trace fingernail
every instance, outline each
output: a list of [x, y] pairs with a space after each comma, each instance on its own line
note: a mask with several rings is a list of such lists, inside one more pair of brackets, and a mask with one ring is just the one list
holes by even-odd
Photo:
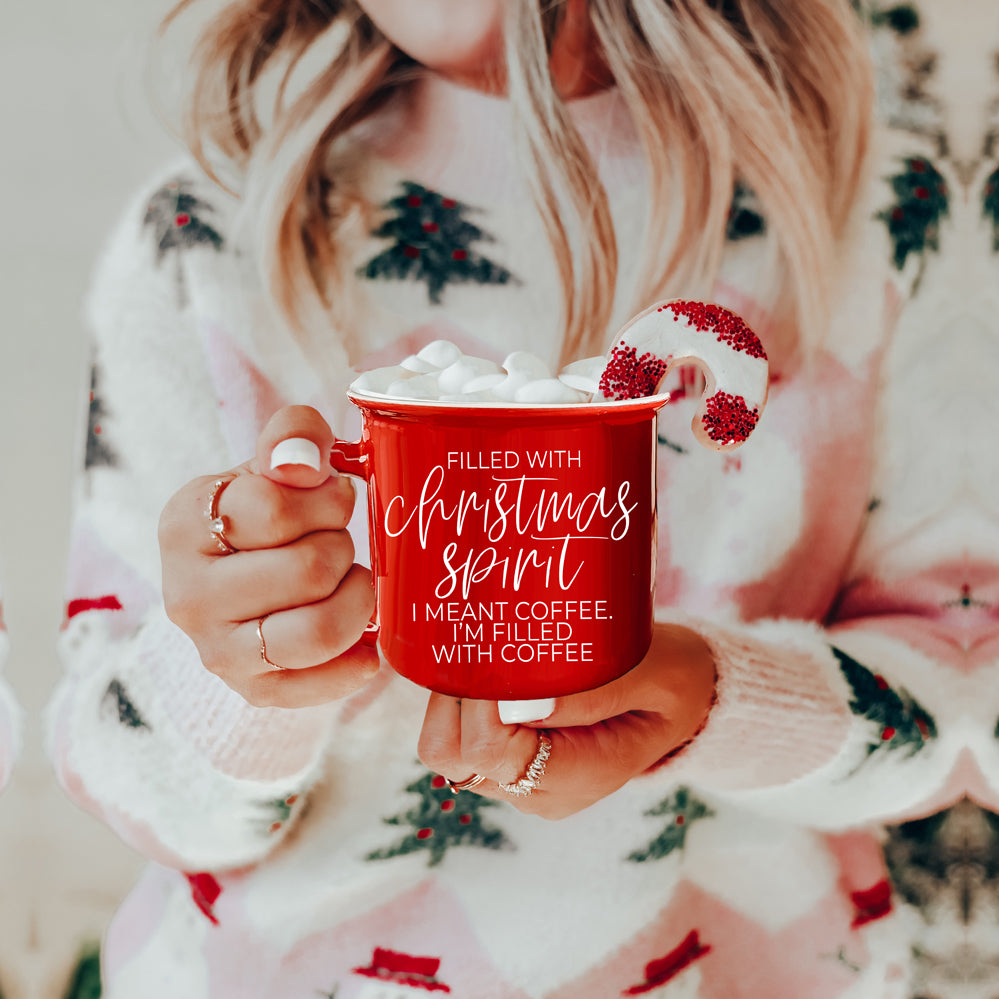
[[276, 444], [271, 453], [271, 470], [286, 465], [304, 465], [318, 471], [320, 467], [320, 452], [318, 446], [312, 441], [306, 438], [295, 437], [286, 439]]
[[555, 698], [543, 698], [543, 699], [499, 701], [499, 717], [503, 724], [520, 724], [542, 720], [553, 713], [555, 706]]

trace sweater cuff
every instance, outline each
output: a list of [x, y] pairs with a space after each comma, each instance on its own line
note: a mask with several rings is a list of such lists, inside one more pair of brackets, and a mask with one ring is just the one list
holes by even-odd
[[204, 667], [193, 641], [161, 612], [148, 618], [139, 633], [137, 653], [141, 681], [150, 683], [151, 693], [178, 734], [220, 772], [239, 779], [272, 780], [300, 773], [316, 761], [325, 742], [335, 705], [300, 708], [254, 707]]
[[669, 763], [671, 776], [709, 790], [752, 790], [789, 783], [828, 763], [841, 749], [852, 725], [847, 693], [823, 630], [809, 622], [770, 620], [743, 626], [723, 627], [700, 620], [678, 618], [672, 622], [694, 629], [710, 647], [717, 668], [716, 701], [701, 732]]

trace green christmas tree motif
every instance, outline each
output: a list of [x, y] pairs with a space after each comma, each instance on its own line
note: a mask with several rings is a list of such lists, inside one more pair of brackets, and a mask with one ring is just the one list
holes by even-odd
[[161, 265], [169, 253], [174, 253], [178, 304], [183, 308], [188, 303], [179, 251], [199, 246], [208, 246], [217, 252], [223, 248], [224, 238], [211, 222], [212, 207], [195, 195], [193, 182], [183, 179], [177, 179], [165, 185], [149, 199], [142, 225], [152, 231], [156, 245], [156, 263]]
[[872, 8], [870, 15], [871, 25], [876, 28], [884, 27], [902, 36], [907, 35], [918, 29], [920, 25], [920, 18], [917, 10], [912, 4], [904, 3], [885, 8]]
[[999, 252], [999, 167], [987, 176], [983, 191], [982, 199], [983, 207], [983, 215], [989, 223], [992, 230], [992, 248], [994, 252]]
[[467, 215], [474, 210], [470, 206], [411, 182], [402, 182], [403, 193], [383, 204], [383, 208], [393, 213], [372, 235], [376, 237], [391, 240], [393, 244], [362, 267], [358, 273], [369, 279], [407, 279], [425, 282], [430, 303], [440, 304], [447, 284], [470, 283], [503, 285], [515, 280], [511, 272], [476, 252], [470, 246], [477, 242], [494, 242], [494, 238], [467, 220]]
[[753, 191], [743, 184], [737, 181], [734, 189], [726, 226], [726, 239], [731, 242], [762, 234], [766, 231], [766, 224], [762, 215], [756, 210], [758, 206]]
[[927, 252], [939, 250], [939, 231], [941, 220], [949, 215], [947, 186], [942, 176], [928, 160], [922, 157], [903, 158], [904, 169], [888, 178], [895, 196], [894, 204], [877, 213], [876, 217], [886, 224], [893, 246], [893, 262], [898, 270], [902, 271], [911, 253], [919, 258], [920, 264], [916, 282], [917, 286], [925, 267]]
[[876, 736], [867, 744], [865, 757], [869, 759], [875, 752], [902, 750], [906, 757], [912, 756], [938, 735], [935, 724], [931, 715], [904, 689], [893, 690], [884, 678], [874, 673], [840, 650], [832, 646], [832, 651], [839, 663], [840, 669], [853, 691], [849, 707], [854, 715], [867, 719], [876, 726]]
[[501, 829], [487, 827], [481, 814], [484, 809], [496, 807], [497, 803], [470, 792], [461, 792], [456, 796], [450, 791], [444, 778], [439, 775], [428, 772], [405, 787], [406, 791], [419, 796], [419, 801], [403, 814], [383, 819], [387, 825], [410, 827], [411, 832], [393, 846], [373, 851], [365, 857], [369, 860], [382, 860], [419, 851], [428, 852], [428, 866], [435, 866], [441, 862], [449, 849], [456, 846], [473, 846], [496, 850], [509, 848], [513, 846]]
[[282, 797], [261, 802], [260, 806], [262, 810], [259, 824], [266, 829], [267, 834], [273, 834], [279, 831], [288, 820], [301, 796], [298, 792], [292, 792]]
[[95, 943], [89, 943], [84, 946], [70, 975], [63, 993], [63, 999], [100, 999], [102, 992], [100, 969], [100, 952], [99, 945]]
[[99, 392], [99, 369], [95, 362], [91, 369], [91, 377], [89, 399], [88, 427], [84, 463], [86, 469], [101, 466], [115, 467], [118, 462], [117, 456], [104, 438], [102, 421], [108, 415]]
[[662, 859], [677, 849], [683, 849], [688, 832], [693, 822], [713, 816], [714, 812], [706, 805], [694, 796], [688, 787], [678, 787], [675, 792], [650, 810], [644, 813], [647, 817], [669, 816], [670, 820], [659, 835], [643, 849], [632, 852], [628, 857], [629, 861], [638, 862]]
[[126, 689], [122, 682], [115, 677], [110, 682], [102, 699], [102, 708], [112, 713], [121, 725], [131, 728], [151, 730], [151, 727], [132, 702]]

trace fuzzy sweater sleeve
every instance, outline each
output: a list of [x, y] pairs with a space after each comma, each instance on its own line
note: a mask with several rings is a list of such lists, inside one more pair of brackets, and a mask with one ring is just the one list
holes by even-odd
[[[994, 370], [990, 304], [982, 294], [991, 257], [983, 253], [980, 269], [951, 253], [920, 263], [914, 292], [896, 298], [894, 338], [880, 365], [867, 437], [872, 443], [867, 508], [849, 558], [838, 573], [829, 612], [812, 620], [748, 612], [725, 619], [666, 610], [663, 616], [689, 624], [709, 642], [718, 667], [717, 701], [700, 735], [664, 769], [671, 778], [807, 825], [832, 829], [923, 814], [973, 791], [994, 768], [999, 697], [973, 652], [996, 640], [993, 601], [999, 578], [999, 535], [996, 530], [995, 475], [985, 428], [994, 425], [994, 402], [987, 371]], [[773, 605], [785, 605], [829, 567], [807, 548], [783, 579]], [[850, 476], [837, 476], [827, 493], [815, 488], [813, 501], [833, 523], [837, 497], [852, 486]], [[977, 223], [970, 213], [952, 221], [947, 238], [957, 240], [957, 228]], [[963, 306], [954, 310], [956, 288]], [[890, 200], [883, 215], [894, 218]]]
[[157, 531], [158, 515], [171, 495], [195, 476], [223, 472], [251, 456], [256, 432], [282, 400], [253, 359], [240, 327], [254, 321], [251, 296], [221, 294], [244, 281], [239, 255], [230, 248], [223, 194], [189, 172], [172, 173], [129, 208], [101, 258], [89, 303], [93, 348], [86, 447], [75, 491], [66, 615], [59, 642], [66, 673], [49, 706], [49, 742], [60, 779], [76, 800], [102, 817], [130, 844], [162, 863], [190, 868], [233, 866], [255, 861], [275, 846], [292, 824], [314, 778], [329, 729], [331, 708], [288, 710], [253, 707], [204, 668], [192, 641], [166, 618], [161, 595]]

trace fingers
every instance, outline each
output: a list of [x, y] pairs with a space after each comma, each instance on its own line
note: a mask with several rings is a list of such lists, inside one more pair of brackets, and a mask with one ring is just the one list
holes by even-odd
[[376, 651], [367, 646], [355, 645], [331, 662], [305, 669], [289, 670], [267, 669], [251, 676], [243, 685], [241, 693], [250, 704], [259, 707], [297, 708], [322, 704], [348, 696], [369, 682], [379, 670], [379, 660]]
[[[217, 497], [217, 512], [225, 524], [225, 537], [238, 552], [283, 546], [316, 531], [343, 530], [349, 522], [354, 506], [354, 489], [350, 479], [338, 477], [327, 478], [313, 489], [291, 489], [263, 476], [241, 469]], [[160, 521], [160, 546], [165, 551], [190, 552], [223, 557], [211, 531], [207, 513], [210, 491], [218, 476], [197, 478], [178, 492], [167, 504]]]
[[[374, 609], [374, 594], [369, 570], [354, 564], [329, 598], [313, 603], [267, 614], [261, 627], [266, 643], [267, 659], [287, 670], [301, 670], [331, 661], [353, 646], [361, 637]], [[250, 642], [259, 655], [258, 618], [239, 625], [240, 643]]]
[[418, 755], [425, 765], [455, 782], [463, 780], [475, 773], [487, 778], [489, 783], [477, 785], [474, 792], [500, 799], [506, 795], [498, 787], [498, 783], [511, 783], [521, 777], [537, 746], [537, 733], [528, 729], [500, 724], [495, 702], [456, 699], [450, 696], [434, 693], [429, 699], [418, 747]]
[[331, 596], [353, 566], [354, 546], [351, 536], [345, 531], [318, 531], [283, 546], [265, 549], [240, 551], [231, 557], [213, 560], [208, 568], [211, 574], [212, 598], [209, 607], [203, 599], [193, 601], [188, 616], [198, 618], [211, 616], [216, 620], [232, 623], [256, 620], [267, 614], [322, 601]]
[[[696, 633], [678, 626], [657, 625], [651, 649], [644, 661], [626, 675], [596, 690], [558, 698], [553, 713], [533, 725], [502, 725], [495, 702], [461, 701], [460, 710], [453, 698], [431, 697], [420, 743], [420, 755], [425, 763], [452, 780], [464, 780], [474, 772], [491, 779], [473, 790], [493, 798], [506, 798], [520, 810], [553, 819], [573, 814], [612, 793], [696, 735], [712, 704], [716, 672], [709, 648]], [[537, 750], [537, 730], [545, 730], [553, 744], [543, 777], [529, 796], [513, 798], [497, 786], [497, 782], [510, 783], [525, 774]]]
[[302, 406], [290, 406], [281, 409], [273, 415], [259, 435], [257, 442], [257, 466], [261, 475], [276, 482], [301, 488], [311, 488], [319, 485], [334, 473], [328, 459], [333, 441], [333, 434], [328, 424], [314, 408]]

